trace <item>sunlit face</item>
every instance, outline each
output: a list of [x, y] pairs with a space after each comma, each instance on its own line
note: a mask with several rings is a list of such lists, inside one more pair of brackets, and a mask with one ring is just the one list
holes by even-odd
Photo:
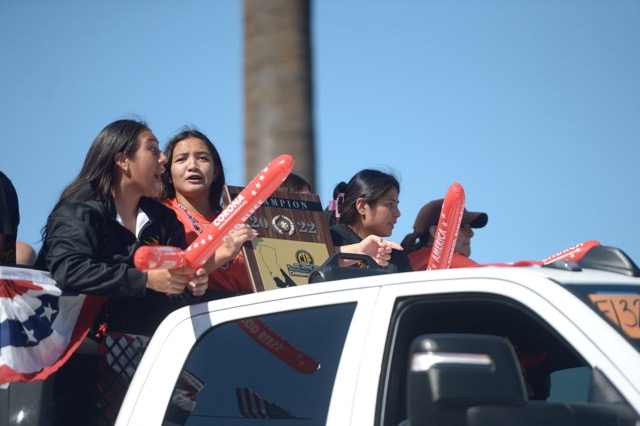
[[164, 173], [167, 160], [166, 156], [160, 151], [158, 140], [151, 131], [145, 130], [138, 137], [138, 147], [134, 154], [127, 159], [128, 167], [128, 171], [130, 177], [131, 187], [127, 190], [138, 190], [141, 196], [154, 197], [159, 197], [162, 187], [161, 175]]
[[473, 231], [469, 224], [464, 224], [466, 225], [461, 225], [456, 242], [456, 245], [454, 251], [463, 255], [466, 257], [470, 257], [471, 253], [471, 239], [474, 235]]
[[177, 143], [174, 148], [172, 162], [170, 171], [173, 184], [178, 198], [183, 197], [189, 198], [200, 197], [208, 197], [210, 192], [211, 187], [217, 175], [212, 155], [207, 145], [203, 140], [193, 137], [189, 137]]
[[391, 235], [398, 218], [401, 214], [398, 207], [399, 201], [399, 194], [397, 188], [391, 188], [385, 195], [380, 198], [374, 206], [364, 203], [362, 212], [364, 212], [364, 218], [361, 225], [366, 235], [374, 235], [387, 237]]

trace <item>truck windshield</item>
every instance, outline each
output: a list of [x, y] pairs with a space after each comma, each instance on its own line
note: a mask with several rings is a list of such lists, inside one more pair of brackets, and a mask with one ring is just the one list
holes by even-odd
[[575, 294], [596, 312], [605, 319], [640, 352], [640, 286], [618, 285], [607, 285], [566, 285], [565, 287]]

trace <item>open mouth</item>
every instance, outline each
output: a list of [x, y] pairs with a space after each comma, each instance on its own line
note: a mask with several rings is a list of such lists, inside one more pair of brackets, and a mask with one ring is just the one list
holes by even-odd
[[190, 177], [189, 175], [186, 179], [187, 182], [196, 183], [202, 183], [203, 181], [204, 180], [202, 176], [196, 175], [191, 175]]

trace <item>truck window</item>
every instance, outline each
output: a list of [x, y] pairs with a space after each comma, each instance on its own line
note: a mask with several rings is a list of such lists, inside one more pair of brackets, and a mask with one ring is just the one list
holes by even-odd
[[[444, 333], [468, 333], [497, 335], [508, 339], [514, 347], [523, 371], [523, 380], [526, 385], [530, 400], [546, 401], [554, 390], [554, 381], [559, 380], [558, 391], [554, 395], [556, 399], [562, 399], [562, 385], [573, 385], [573, 395], [589, 395], [589, 381], [573, 380], [571, 376], [552, 377], [553, 372], [581, 368], [583, 375], [589, 375], [590, 369], [581, 357], [547, 324], [536, 314], [524, 306], [503, 297], [477, 294], [466, 295], [408, 298], [397, 302], [388, 345], [390, 351], [383, 367], [378, 408], [380, 424], [395, 425], [406, 419], [406, 374], [409, 346], [414, 338], [423, 334]], [[573, 398], [565, 392], [564, 397]]]
[[236, 425], [255, 424], [265, 420], [269, 425], [288, 424], [325, 424], [334, 381], [347, 333], [355, 308], [355, 303], [289, 311], [220, 324], [203, 334], [193, 347], [174, 390], [170, 405], [165, 414], [164, 425]]

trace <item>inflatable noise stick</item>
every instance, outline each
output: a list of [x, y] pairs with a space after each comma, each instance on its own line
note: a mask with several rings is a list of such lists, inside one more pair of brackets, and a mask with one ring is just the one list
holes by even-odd
[[270, 162], [223, 210], [206, 230], [184, 251], [176, 247], [164, 246], [143, 246], [137, 249], [134, 255], [134, 263], [137, 269], [144, 271], [151, 269], [178, 269], [185, 266], [196, 269], [202, 266], [215, 252], [235, 229], [249, 218], [283, 182], [291, 172], [293, 168], [294, 161], [291, 155], [283, 154]]
[[515, 262], [505, 263], [494, 263], [478, 265], [484, 267], [488, 266], [509, 267], [540, 266], [548, 264], [558, 260], [569, 260], [578, 263], [588, 251], [597, 246], [601, 246], [600, 242], [596, 240], [588, 240], [575, 245], [542, 260], [543, 261], [527, 260], [523, 260]]
[[554, 261], [562, 259], [571, 260], [577, 262], [592, 248], [596, 246], [600, 246], [602, 244], [596, 240], [589, 240], [584, 242], [583, 242], [564, 250], [563, 251], [542, 260], [542, 263], [546, 265]]
[[442, 208], [431, 253], [427, 265], [427, 270], [446, 269], [450, 267], [464, 211], [465, 195], [463, 187], [458, 183], [453, 183], [448, 189], [444, 199]]

